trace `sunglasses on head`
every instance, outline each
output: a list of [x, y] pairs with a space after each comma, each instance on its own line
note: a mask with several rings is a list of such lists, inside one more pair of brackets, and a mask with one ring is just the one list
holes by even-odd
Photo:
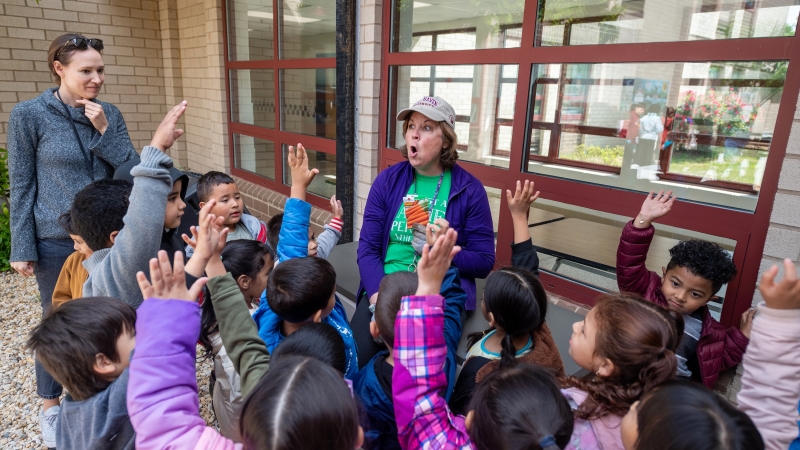
[[[103, 42], [101, 39], [80, 37], [75, 37], [67, 40], [60, 50], [62, 50], [67, 47], [70, 43], [76, 48], [80, 50], [86, 49], [90, 46], [99, 52], [104, 48]], [[58, 58], [58, 54], [56, 54], [56, 59]]]

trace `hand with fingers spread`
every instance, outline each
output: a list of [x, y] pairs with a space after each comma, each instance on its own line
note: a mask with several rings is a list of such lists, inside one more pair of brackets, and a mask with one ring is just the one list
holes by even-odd
[[88, 99], [79, 99], [75, 101], [84, 106], [85, 114], [87, 118], [89, 118], [95, 129], [99, 131], [101, 135], [104, 134], [108, 127], [108, 122], [102, 106]]
[[177, 123], [186, 110], [187, 105], [187, 101], [184, 100], [169, 111], [158, 127], [151, 141], [150, 145], [164, 151], [172, 146], [177, 138], [183, 135], [184, 130], [177, 128]]
[[671, 190], [666, 193], [662, 190], [657, 195], [653, 190], [648, 194], [641, 207], [640, 212], [634, 220], [633, 224], [635, 228], [644, 229], [649, 227], [656, 220], [666, 215], [671, 209], [676, 199]]
[[143, 272], [139, 271], [136, 275], [142, 295], [144, 299], [174, 299], [188, 301], [196, 301], [202, 288], [207, 283], [207, 278], [200, 278], [187, 290], [184, 269], [184, 259], [182, 253], [176, 252], [174, 259], [174, 269], [171, 265], [166, 251], [162, 250], [158, 254], [158, 258], [151, 259], [149, 263], [150, 273], [150, 282]]
[[789, 259], [784, 259], [784, 265], [785, 273], [783, 279], [776, 284], [775, 279], [778, 273], [778, 266], [774, 265], [762, 274], [761, 282], [759, 284], [759, 289], [765, 301], [767, 307], [775, 309], [800, 309], [800, 279], [798, 279], [795, 264]]
[[309, 169], [309, 161], [304, 146], [298, 143], [297, 149], [291, 146], [289, 147], [287, 161], [290, 169], [291, 177], [291, 197], [305, 200], [306, 191], [308, 187], [319, 172], [318, 168]]
[[449, 228], [449, 222], [443, 218], [439, 218], [432, 223], [426, 225], [425, 230], [426, 237], [426, 241], [429, 246], [433, 246], [438, 238], [440, 236], [445, 234]]
[[417, 265], [418, 283], [418, 288], [416, 292], [417, 296], [430, 295], [436, 295], [440, 293], [442, 282], [451, 264], [454, 257], [462, 248], [455, 245], [458, 234], [455, 229], [448, 229], [446, 233], [440, 235], [433, 246], [425, 245], [420, 260]]
[[223, 225], [224, 217], [217, 217], [210, 212], [216, 204], [216, 199], [211, 199], [204, 205], [199, 214], [198, 226], [190, 228], [194, 238], [189, 239], [187, 235], [181, 235], [184, 241], [195, 250], [186, 267], [186, 272], [197, 277], [201, 276], [205, 270], [209, 261], [214, 258], [219, 258], [219, 254], [224, 247], [229, 229]]
[[528, 218], [531, 206], [539, 197], [540, 191], [535, 191], [533, 182], [526, 180], [522, 183], [518, 180], [516, 183], [516, 188], [513, 196], [510, 190], [506, 190], [507, 203], [511, 213], [514, 232], [514, 244], [520, 243], [530, 239], [530, 234], [528, 226]]
[[333, 195], [330, 200], [331, 209], [333, 213], [334, 218], [342, 220], [343, 215], [343, 209], [341, 201], [336, 199], [336, 195]]

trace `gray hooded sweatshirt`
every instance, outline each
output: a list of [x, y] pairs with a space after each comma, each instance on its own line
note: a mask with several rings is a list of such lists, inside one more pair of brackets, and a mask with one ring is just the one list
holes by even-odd
[[129, 376], [127, 368], [122, 374], [103, 391], [83, 401], [75, 401], [68, 393], [62, 403], [58, 418], [56, 437], [58, 448], [66, 450], [75, 449], [131, 450], [135, 449], [135, 433], [128, 414], [126, 402], [126, 396]]
[[[10, 186], [12, 240], [10, 261], [38, 261], [36, 241], [43, 239], [68, 239], [69, 235], [56, 223], [59, 215], [69, 210], [75, 195], [92, 181], [112, 177], [115, 168], [136, 156], [122, 114], [113, 104], [92, 100], [102, 106], [109, 125], [105, 133], [101, 135], [85, 115], [84, 108], [65, 107], [54, 95], [55, 87], [46, 90], [36, 98], [19, 103], [11, 112], [8, 125], [8, 162]], [[70, 121], [71, 117], [90, 160], [91, 169], [87, 164]]]
[[117, 236], [112, 247], [94, 252], [83, 264], [90, 276], [83, 286], [83, 297], [106, 296], [120, 299], [136, 308], [144, 301], [135, 276], [139, 270], [149, 274], [149, 260], [157, 256], [161, 243], [167, 199], [172, 187], [172, 178], [169, 170], [173, 164], [171, 159], [158, 148], [147, 146], [142, 151], [140, 164], [131, 169], [134, 180], [127, 212], [123, 219], [124, 225]]

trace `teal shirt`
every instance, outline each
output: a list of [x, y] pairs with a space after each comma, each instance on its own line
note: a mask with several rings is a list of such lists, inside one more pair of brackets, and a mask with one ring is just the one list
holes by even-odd
[[[388, 274], [400, 271], [414, 272], [415, 268], [416, 255], [411, 243], [413, 238], [412, 229], [407, 227], [404, 204], [401, 202], [392, 223], [384, 266], [384, 273]], [[422, 203], [427, 202], [432, 204], [439, 181], [440, 176], [423, 176], [416, 173], [416, 181], [409, 188], [406, 196], [417, 195], [416, 199]], [[428, 212], [430, 224], [437, 219], [445, 217], [452, 179], [451, 171], [447, 169], [444, 174], [435, 203], [432, 207], [433, 213]]]

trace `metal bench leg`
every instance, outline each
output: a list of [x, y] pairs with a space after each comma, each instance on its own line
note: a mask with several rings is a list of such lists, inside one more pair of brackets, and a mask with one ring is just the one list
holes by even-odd
[[562, 260], [563, 258], [558, 257], [560, 258], [557, 258], [555, 263], [552, 269], [552, 271], [557, 272], [562, 262]]

